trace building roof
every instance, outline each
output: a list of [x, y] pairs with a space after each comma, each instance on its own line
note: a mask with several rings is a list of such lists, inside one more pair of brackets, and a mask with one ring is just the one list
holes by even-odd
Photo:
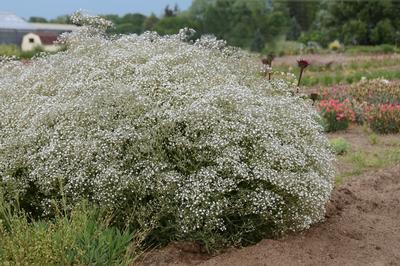
[[29, 23], [32, 25], [38, 30], [51, 30], [68, 31], [72, 31], [77, 29], [78, 27], [74, 25], [66, 24], [61, 24], [43, 23]]
[[36, 33], [40, 38], [43, 45], [50, 45], [54, 44], [57, 40], [58, 39], [58, 35], [57, 34], [45, 33]]
[[51, 30], [56, 31], [72, 31], [77, 29], [78, 27], [74, 25], [66, 24], [39, 23], [30, 23], [12, 13], [6, 12], [0, 12], [0, 29], [28, 30], [41, 31]]
[[4, 12], [0, 12], [0, 29], [12, 29], [31, 30], [35, 30], [35, 27], [21, 18], [12, 13]]

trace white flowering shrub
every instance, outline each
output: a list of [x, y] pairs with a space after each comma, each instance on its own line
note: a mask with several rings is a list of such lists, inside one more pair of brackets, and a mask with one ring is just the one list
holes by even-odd
[[113, 37], [106, 37], [101, 30], [86, 26], [63, 38], [68, 50], [56, 54], [37, 58], [27, 65], [17, 61], [1, 61], [0, 69], [0, 181], [9, 198], [19, 195], [21, 204], [32, 213], [43, 215], [52, 214], [52, 201], [65, 201], [70, 207], [84, 197], [112, 209], [119, 220], [134, 226], [148, 226], [153, 228], [151, 236], [154, 241], [173, 239], [209, 239], [221, 243], [242, 241], [291, 230], [302, 230], [323, 219], [325, 205], [332, 189], [333, 170], [329, 144], [316, 120], [316, 111], [304, 100], [292, 94], [293, 86], [284, 80], [267, 80], [258, 73], [260, 67], [249, 54], [224, 46], [223, 42], [207, 37], [191, 43], [186, 41], [187, 31], [171, 36], [160, 37], [155, 33]]

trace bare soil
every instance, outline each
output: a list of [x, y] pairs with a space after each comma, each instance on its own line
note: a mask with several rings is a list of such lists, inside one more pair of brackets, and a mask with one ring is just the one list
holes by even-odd
[[334, 190], [330, 201], [327, 207], [326, 221], [313, 227], [309, 230], [277, 240], [266, 239], [255, 245], [240, 249], [225, 250], [222, 254], [211, 256], [201, 252], [200, 248], [192, 243], [172, 243], [165, 248], [147, 253], [138, 261], [138, 265], [227, 265], [231, 266], [238, 265], [242, 266], [247, 265], [400, 265], [400, 164], [388, 168], [349, 178], [344, 184]]

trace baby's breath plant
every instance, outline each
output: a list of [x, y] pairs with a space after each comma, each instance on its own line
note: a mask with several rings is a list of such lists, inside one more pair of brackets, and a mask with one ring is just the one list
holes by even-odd
[[105, 22], [79, 18], [80, 25], [88, 20], [90, 25], [84, 25], [77, 31], [62, 38], [68, 50], [37, 58], [28, 65], [15, 61], [0, 61], [0, 182], [10, 200], [18, 195], [21, 206], [35, 215], [51, 215], [53, 211], [51, 202], [64, 200], [67, 208], [84, 199], [100, 204], [114, 212], [118, 220], [131, 226], [154, 228], [148, 239], [155, 241], [167, 241], [173, 239], [195, 239], [214, 245], [252, 241], [266, 235], [305, 229], [324, 218], [325, 205], [332, 189], [333, 166], [329, 145], [318, 123], [317, 114], [310, 103], [293, 94], [295, 87], [284, 80], [278, 79], [267, 80], [259, 74], [259, 68], [250, 54], [229, 47], [211, 37], [205, 37], [193, 42], [188, 41], [189, 31], [183, 30], [176, 35], [162, 37], [152, 32], [136, 35], [107, 37], [104, 33]]

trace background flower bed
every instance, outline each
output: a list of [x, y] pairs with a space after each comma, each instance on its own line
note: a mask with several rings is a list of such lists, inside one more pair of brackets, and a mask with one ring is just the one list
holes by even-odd
[[[396, 133], [400, 132], [400, 82], [391, 82], [381, 79], [376, 80], [362, 81], [353, 85], [324, 89], [320, 95], [322, 100], [319, 102], [318, 106], [321, 113], [326, 119], [328, 126], [325, 128], [329, 131], [333, 131], [347, 128], [343, 121], [354, 121], [360, 124], [367, 123], [376, 133]], [[331, 104], [330, 109], [332, 113], [329, 120], [327, 109], [327, 103]], [[343, 115], [347, 113], [355, 114], [353, 119], [353, 115]]]

